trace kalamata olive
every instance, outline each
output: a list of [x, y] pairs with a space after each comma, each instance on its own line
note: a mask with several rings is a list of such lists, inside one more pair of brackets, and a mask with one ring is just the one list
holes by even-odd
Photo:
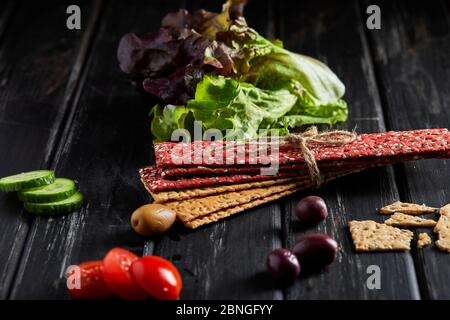
[[298, 276], [300, 272], [300, 265], [296, 257], [290, 250], [281, 248], [271, 251], [267, 257], [266, 263], [267, 269], [275, 280], [281, 284], [288, 284], [293, 282]]
[[170, 228], [174, 222], [176, 218], [176, 213], [167, 207], [160, 204], [149, 204], [143, 206], [139, 208], [132, 214], [131, 219], [131, 224], [134, 230], [139, 234], [145, 236], [150, 236], [162, 234]]
[[327, 207], [323, 199], [317, 196], [309, 196], [304, 198], [298, 202], [295, 208], [295, 214], [300, 221], [307, 224], [316, 224], [325, 219], [328, 214]]
[[320, 268], [330, 264], [335, 260], [337, 252], [338, 246], [335, 240], [329, 236], [324, 234], [310, 234], [312, 235], [307, 235], [298, 241], [294, 247], [293, 246], [292, 253], [296, 256], [298, 260], [301, 264], [304, 269], [311, 270]]

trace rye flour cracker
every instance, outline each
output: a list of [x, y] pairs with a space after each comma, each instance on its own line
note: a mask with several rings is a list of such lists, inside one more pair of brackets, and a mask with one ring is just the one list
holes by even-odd
[[436, 221], [431, 219], [426, 219], [401, 213], [396, 212], [387, 219], [384, 223], [391, 226], [398, 227], [433, 227], [436, 225]]
[[383, 214], [404, 213], [402, 214], [424, 214], [433, 213], [437, 211], [437, 208], [427, 207], [429, 206], [410, 203], [406, 203], [398, 201], [391, 204], [380, 209], [379, 210], [380, 213]]
[[413, 237], [413, 232], [378, 223], [370, 220], [365, 220], [363, 221], [350, 221], [348, 224], [356, 251], [359, 252], [382, 251], [405, 251], [410, 250], [410, 243]]

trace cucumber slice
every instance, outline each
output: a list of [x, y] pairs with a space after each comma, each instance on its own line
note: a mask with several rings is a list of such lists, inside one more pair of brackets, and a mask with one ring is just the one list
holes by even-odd
[[61, 178], [56, 178], [54, 183], [47, 185], [39, 187], [29, 189], [25, 189], [18, 192], [19, 199], [25, 202], [45, 203], [54, 202], [58, 201], [63, 200], [71, 196], [77, 191], [76, 188], [75, 182], [69, 179]]
[[39, 203], [25, 202], [24, 207], [26, 211], [39, 215], [53, 215], [69, 213], [73, 212], [81, 208], [83, 204], [83, 196], [79, 191], [74, 194], [66, 199], [54, 202], [46, 203]]
[[4, 192], [13, 191], [18, 191], [24, 189], [37, 187], [50, 184], [55, 181], [55, 175], [53, 171], [49, 170], [37, 170], [39, 171], [34, 171], [22, 173], [16, 175], [5, 177], [0, 179], [0, 191], [6, 191]]

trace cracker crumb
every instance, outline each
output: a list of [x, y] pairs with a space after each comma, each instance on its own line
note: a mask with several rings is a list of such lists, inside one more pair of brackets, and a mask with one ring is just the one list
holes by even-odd
[[432, 241], [430, 237], [427, 233], [421, 233], [418, 235], [417, 248], [423, 248], [429, 245]]

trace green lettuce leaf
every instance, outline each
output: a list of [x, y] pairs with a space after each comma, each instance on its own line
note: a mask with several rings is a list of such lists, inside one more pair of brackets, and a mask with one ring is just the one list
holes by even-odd
[[[149, 76], [144, 82], [144, 88], [162, 98], [163, 103], [172, 103], [163, 108], [160, 104], [153, 108], [152, 131], [156, 141], [169, 141], [174, 129], [186, 129], [192, 132], [194, 120], [202, 122], [203, 130], [216, 129], [239, 138], [250, 138], [258, 136], [261, 130], [281, 129], [280, 134], [287, 134], [293, 129], [315, 124], [331, 125], [346, 121], [348, 114], [347, 104], [343, 99], [345, 87], [333, 71], [323, 63], [311, 57], [292, 52], [284, 48], [280, 40], [269, 41], [247, 25], [241, 13], [246, 0], [228, 0], [224, 6], [222, 13], [217, 14], [201, 10], [192, 15], [183, 10], [169, 15], [163, 20], [163, 29], [178, 35], [179, 47], [174, 46], [173, 41], [166, 41], [166, 37], [151, 38], [151, 49], [155, 46], [173, 54], [167, 60], [170, 66], [176, 65], [175, 72], [154, 79]], [[180, 63], [179, 56], [187, 58]], [[131, 65], [140, 67], [140, 63]]]
[[[217, 39], [231, 48], [229, 55], [234, 61], [236, 76], [242, 81], [250, 83], [259, 88], [271, 90], [288, 89], [299, 97], [297, 110], [302, 109], [312, 111], [316, 117], [318, 113], [322, 116], [327, 113], [339, 112], [342, 117], [343, 102], [342, 98], [345, 93], [345, 86], [328, 66], [313, 58], [286, 50], [278, 39], [272, 42], [264, 38], [247, 25], [244, 18], [237, 18], [228, 31], [217, 34]], [[313, 106], [319, 109], [326, 108], [325, 112], [318, 110], [313, 110]], [[331, 123], [335, 123], [334, 119], [329, 119]]]
[[236, 81], [232, 79], [219, 76], [211, 76], [205, 75], [203, 79], [197, 86], [196, 94], [194, 99], [188, 101], [187, 106], [193, 113], [195, 119], [201, 121], [205, 129], [216, 128], [222, 131], [229, 129], [228, 135], [236, 135], [243, 134], [243, 138], [250, 138], [258, 136], [258, 130], [263, 129], [270, 129], [279, 127], [278, 120], [293, 108], [297, 100], [296, 96], [285, 89], [275, 90], [265, 90], [257, 88], [250, 84]]
[[250, 72], [243, 77], [244, 81], [249, 82], [260, 88], [273, 90], [283, 88], [288, 88], [299, 97], [299, 106], [307, 106], [310, 111], [314, 107], [326, 106], [330, 108], [342, 106], [342, 97], [345, 92], [345, 87], [335, 74], [323, 63], [310, 57], [290, 52], [282, 48], [278, 48], [271, 53], [263, 57], [252, 60], [250, 66]]
[[183, 106], [179, 106], [169, 105], [162, 107], [157, 104], [152, 109], [150, 114], [154, 117], [151, 123], [151, 131], [154, 137], [156, 142], [170, 141], [173, 131], [177, 129], [183, 129], [187, 127], [187, 123], [186, 119], [189, 113], [189, 109]]
[[258, 136], [260, 130], [282, 129], [282, 134], [287, 133], [279, 121], [284, 116], [296, 105], [297, 97], [286, 89], [274, 90], [265, 90], [257, 88], [250, 84], [239, 82], [233, 79], [212, 75], [205, 75], [197, 87], [195, 98], [188, 101], [186, 107], [178, 106], [167, 106], [163, 109], [158, 105], [152, 109], [153, 118], [151, 128], [156, 142], [170, 140], [170, 135], [174, 129], [187, 129], [191, 131], [190, 122], [186, 121], [188, 114], [192, 114], [194, 120], [202, 122], [203, 130], [216, 129], [222, 131], [226, 137], [234, 136], [241, 138], [250, 138]]
[[337, 102], [330, 105], [308, 106], [304, 106], [299, 101], [289, 113], [280, 119], [280, 125], [284, 126], [287, 129], [295, 128], [317, 124], [333, 125], [339, 122], [343, 122], [347, 120], [348, 114], [347, 103], [343, 100], [338, 100]]

